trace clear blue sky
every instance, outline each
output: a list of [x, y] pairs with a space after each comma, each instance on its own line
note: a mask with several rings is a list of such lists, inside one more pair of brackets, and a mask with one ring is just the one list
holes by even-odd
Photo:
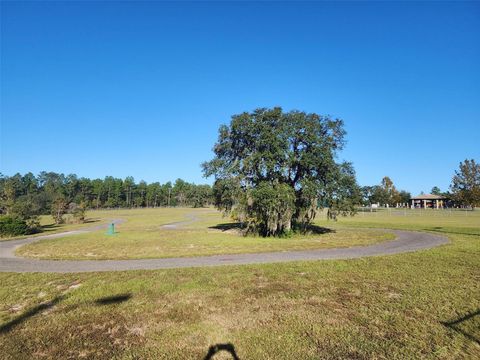
[[378, 184], [384, 175], [390, 176], [398, 187], [416, 193], [429, 190], [435, 185], [446, 191], [458, 163], [466, 158], [480, 159], [480, 3], [385, 3], [230, 3], [86, 2], [1, 3], [1, 172], [8, 175], [46, 170], [95, 177], [132, 175], [137, 180], [166, 182], [180, 177], [196, 183], [207, 182], [202, 178], [200, 163], [211, 158], [219, 124], [230, 122], [230, 115], [260, 107], [282, 106], [286, 110], [297, 109], [344, 118], [348, 144], [340, 157], [353, 162], [361, 185]]

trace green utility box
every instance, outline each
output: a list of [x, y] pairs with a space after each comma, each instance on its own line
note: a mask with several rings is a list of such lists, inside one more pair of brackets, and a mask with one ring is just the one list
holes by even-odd
[[108, 227], [107, 233], [105, 234], [110, 235], [114, 235], [115, 233], [115, 224], [113, 223], [111, 223]]

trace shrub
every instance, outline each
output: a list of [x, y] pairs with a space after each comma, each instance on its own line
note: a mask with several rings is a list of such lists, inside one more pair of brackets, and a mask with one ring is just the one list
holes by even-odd
[[25, 220], [10, 216], [0, 216], [0, 236], [4, 237], [5, 236], [10, 236], [23, 235], [28, 234], [30, 230]]
[[75, 206], [72, 211], [72, 213], [76, 223], [84, 223], [85, 221], [85, 213], [86, 207], [84, 202], [82, 201], [79, 205], [75, 204]]

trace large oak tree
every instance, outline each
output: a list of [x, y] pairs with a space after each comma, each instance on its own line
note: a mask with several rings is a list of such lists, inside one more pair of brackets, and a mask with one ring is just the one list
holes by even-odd
[[257, 231], [265, 236], [282, 234], [290, 231], [293, 227], [305, 230], [314, 218], [317, 208], [328, 207], [330, 216], [334, 217], [339, 213], [353, 213], [355, 204], [359, 202], [359, 189], [356, 183], [354, 170], [350, 163], [336, 161], [337, 152], [343, 148], [345, 132], [342, 120], [316, 114], [297, 111], [283, 112], [281, 108], [277, 107], [272, 109], [263, 108], [233, 116], [229, 125], [222, 125], [219, 130], [219, 136], [214, 148], [215, 157], [202, 165], [205, 177], [215, 176], [214, 194], [217, 207], [231, 214], [245, 225], [247, 229]]

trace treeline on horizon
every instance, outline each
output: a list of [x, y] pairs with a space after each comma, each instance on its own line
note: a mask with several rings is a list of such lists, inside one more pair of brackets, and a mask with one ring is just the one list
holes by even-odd
[[[71, 174], [67, 175], [60, 173], [43, 171], [37, 176], [30, 172], [23, 175], [19, 173], [12, 176], [0, 175], [0, 214], [18, 214], [27, 219], [29, 215], [50, 214], [68, 213], [68, 206], [79, 206], [84, 209], [96, 209], [185, 206], [190, 207], [202, 207], [214, 204], [214, 188], [207, 184], [198, 185], [178, 179], [174, 182], [167, 182], [163, 184], [159, 182], [148, 183], [142, 180], [136, 183], [133, 177], [129, 176], [124, 179], [107, 176], [103, 179], [98, 178], [92, 179]], [[376, 203], [394, 205], [398, 203], [407, 203], [411, 195], [405, 191], [397, 191], [389, 177], [384, 177], [380, 185], [360, 187], [361, 199], [358, 199], [358, 205], [365, 205]]]
[[123, 179], [108, 176], [103, 179], [91, 179], [73, 174], [67, 175], [60, 173], [42, 171], [37, 177], [30, 172], [24, 175], [18, 173], [12, 176], [0, 175], [0, 235], [14, 235], [38, 231], [40, 227], [38, 215], [51, 214], [56, 224], [67, 222], [85, 222], [85, 209], [131, 208], [172, 206], [203, 207], [212, 204], [212, 189], [210, 185], [197, 185], [178, 178], [174, 183], [170, 182], [163, 184], [158, 182], [148, 183], [142, 180], [136, 184], [133, 177], [127, 177]]
[[212, 190], [210, 185], [206, 184], [199, 185], [178, 179], [174, 182], [167, 182], [163, 184], [159, 182], [148, 183], [142, 180], [136, 183], [133, 177], [129, 176], [124, 179], [107, 176], [103, 179], [92, 179], [71, 174], [67, 175], [60, 173], [42, 171], [37, 177], [30, 172], [24, 175], [18, 173], [12, 176], [7, 176], [0, 174], [0, 192], [2, 196], [0, 207], [0, 211], [5, 213], [7, 208], [22, 199], [36, 202], [42, 210], [49, 211], [52, 204], [56, 199], [61, 199], [68, 203], [84, 204], [86, 208], [94, 209], [109, 208], [154, 207], [167, 206], [183, 206], [202, 207], [210, 204], [212, 199]]
[[[0, 214], [7, 214], [19, 204], [26, 203], [38, 214], [49, 214], [52, 210], [52, 205], [56, 202], [81, 205], [86, 209], [97, 209], [182, 206], [193, 207], [204, 207], [215, 204], [214, 194], [215, 188], [207, 184], [196, 184], [187, 182], [179, 178], [174, 182], [167, 182], [163, 184], [159, 182], [148, 183], [142, 180], [136, 183], [133, 177], [129, 176], [124, 179], [107, 176], [103, 179], [98, 178], [92, 179], [71, 174], [67, 175], [60, 173], [43, 171], [37, 176], [30, 172], [23, 175], [19, 173], [12, 176], [7, 176], [0, 173]], [[411, 193], [404, 190], [397, 190], [390, 178], [386, 175], [378, 185], [360, 187], [360, 197], [357, 204], [366, 206], [376, 203], [393, 206], [407, 203], [411, 197]], [[430, 192], [439, 195], [451, 195], [447, 192], [443, 193], [435, 186]]]
[[[11, 236], [41, 231], [39, 215], [51, 215], [56, 224], [67, 222], [84, 222], [86, 209], [138, 208], [147, 207], [170, 207], [183, 206], [192, 207], [217, 206], [218, 188], [207, 184], [199, 185], [180, 179], [162, 184], [158, 182], [148, 183], [142, 180], [136, 183], [132, 176], [124, 179], [107, 176], [103, 179], [91, 179], [73, 174], [67, 175], [60, 173], [42, 171], [37, 177], [30, 172], [23, 175], [18, 173], [12, 176], [7, 176], [0, 173], [0, 236]], [[357, 205], [369, 206], [374, 203], [384, 206], [407, 206], [412, 194], [403, 190], [397, 190], [390, 178], [385, 176], [379, 185], [358, 187], [356, 194], [351, 200]], [[459, 189], [455, 194], [443, 193], [435, 186], [430, 193], [455, 198], [459, 204], [469, 204], [474, 208], [475, 201], [462, 195], [473, 193]], [[472, 161], [472, 166], [478, 173], [478, 166]], [[459, 183], [458, 179], [453, 183]], [[461, 175], [457, 172], [456, 177]]]
[[[81, 223], [85, 221], [85, 213], [87, 209], [135, 208], [154, 207], [174, 207], [178, 206], [195, 207], [202, 207], [215, 204], [215, 187], [207, 184], [199, 185], [178, 179], [174, 182], [167, 182], [163, 184], [156, 182], [148, 183], [144, 181], [135, 182], [134, 177], [128, 177], [124, 179], [107, 176], [103, 179], [92, 179], [71, 174], [67, 175], [60, 173], [43, 171], [37, 176], [30, 172], [23, 175], [19, 173], [12, 176], [0, 175], [0, 235], [16, 235], [40, 231], [39, 215], [51, 215], [56, 224], [67, 222]], [[403, 192], [397, 192], [390, 179], [386, 177], [379, 186], [361, 188], [362, 198], [357, 199], [357, 204], [379, 202], [392, 205], [396, 202], [407, 201], [410, 194]]]

